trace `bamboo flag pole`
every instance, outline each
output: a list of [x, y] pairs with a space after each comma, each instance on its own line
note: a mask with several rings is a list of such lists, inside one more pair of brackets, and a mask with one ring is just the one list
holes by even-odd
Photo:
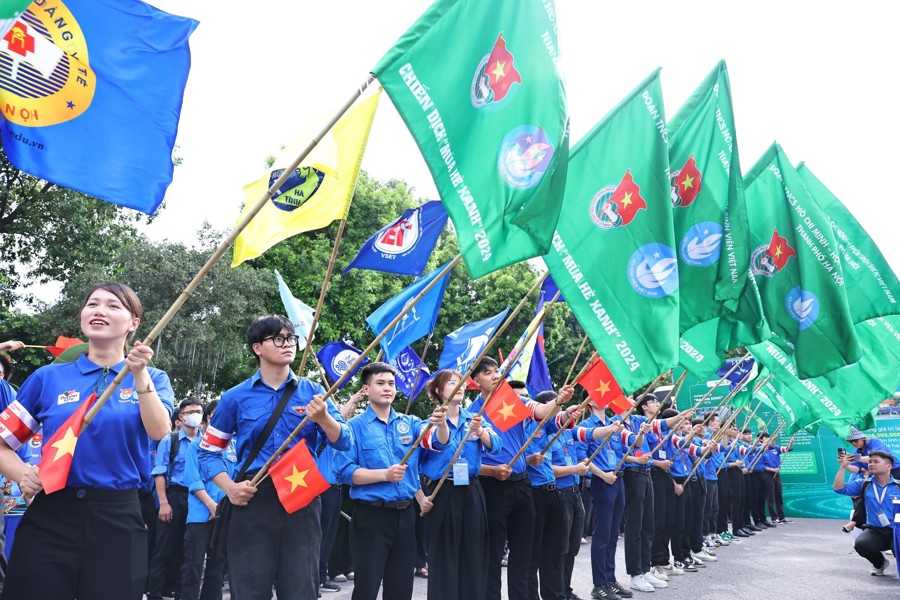
[[[685, 486], [689, 482], [701, 465], [703, 460], [706, 459], [714, 444], [719, 442], [713, 442], [711, 437], [710, 445], [706, 446], [700, 456], [696, 461], [692, 469], [685, 480]], [[741, 411], [737, 411], [731, 416], [736, 419], [737, 414]], [[688, 440], [693, 437], [693, 433], [689, 436]]]
[[[785, 425], [786, 421], [778, 427], [773, 435], [770, 435], [766, 443], [762, 445], [757, 455], [754, 459], [752, 463], [748, 466], [748, 470], [752, 470], [760, 461], [764, 454]], [[774, 420], [777, 415], [777, 413], [770, 419], [769, 424]]]
[[[283, 172], [251, 209], [248, 213], [241, 218], [230, 235], [223, 240], [207, 261], [143, 341], [142, 344], [150, 347], [175, 315], [187, 301], [205, 277], [251, 221], [294, 172], [299, 165], [312, 151], [344, 114], [362, 94], [374, 79], [373, 75], [369, 74], [360, 86], [347, 101]], [[86, 414], [83, 421], [82, 430], [89, 425], [111, 396], [114, 390], [118, 388], [130, 371], [127, 362], [115, 378], [103, 392]]]
[[345, 217], [341, 219], [324, 279], [313, 318], [307, 338], [306, 343], [298, 370], [298, 375], [302, 377], [311, 347], [314, 335], [322, 310], [327, 289], [330, 282], [343, 233], [345, 228], [347, 219]]
[[[760, 432], [767, 430], [769, 426], [776, 417], [777, 416], [777, 412], [772, 415], [772, 416], [769, 420], [765, 425], [764, 429], [760, 429]], [[757, 454], [748, 466], [743, 467], [749, 471], [755, 466], [756, 460], [759, 456]], [[752, 450], [752, 445], [751, 448]]]
[[[549, 302], [544, 305], [538, 317], [531, 322], [524, 338], [519, 341], [507, 357], [507, 365], [488, 394], [476, 416], [482, 417], [491, 399], [502, 384], [524, 348], [535, 334], [561, 293], [558, 291]], [[465, 434], [432, 493], [429, 495], [429, 500], [433, 501], [442, 486], [473, 430], [473, 421], [470, 422]]]
[[[664, 436], [650, 452], [652, 454], [656, 453], [676, 432], [686, 417], [682, 417], [675, 423], [674, 427], [671, 427], [669, 433]], [[679, 381], [681, 382], [676, 386], [672, 406], [677, 407], [677, 400], [683, 385], [684, 375]], [[698, 407], [699, 403], [692, 407], [695, 411]]]
[[[540, 453], [543, 457], [550, 448], [568, 427], [572, 419], [571, 417], [567, 417], [567, 419], [560, 428], [548, 442]], [[597, 355], [596, 351], [593, 351], [586, 364], [575, 378], [575, 383], [585, 374], [592, 364], [594, 359]], [[591, 400], [590, 395], [587, 395], [583, 402], [579, 406], [578, 408], [583, 411], [587, 408]], [[563, 387], [568, 384], [568, 376], [566, 382]], [[571, 368], [569, 374], [571, 376]], [[509, 464], [511, 465], [513, 461]]]
[[[465, 383], [472, 374], [479, 363], [490, 351], [495, 343], [502, 335], [515, 318], [524, 307], [531, 295], [540, 288], [550, 272], [546, 272], [533, 285], [515, 308], [507, 317], [497, 331], [493, 334], [479, 354], [472, 362], [469, 368], [454, 388], [445, 401], [441, 404], [441, 408], [446, 408], [451, 400], [465, 384]], [[404, 466], [411, 457], [414, 451], [432, 428], [430, 421], [404, 456], [399, 464]]]
[[[796, 430], [792, 435], [789, 442], [787, 447], [790, 449], [792, 448], [795, 440], [795, 438], [798, 432]], [[781, 469], [783, 465], [783, 462], [781, 462], [775, 472], [776, 477], [779, 474]]]
[[[571, 365], [570, 369], [567, 374], [563, 387], [569, 384], [571, 379], [572, 374], [578, 362], [578, 360], [588, 340], [588, 336], [589, 335], [585, 334], [581, 344]], [[576, 382], [584, 373], [584, 369], [578, 377], [576, 377]], [[591, 355], [596, 357], [596, 352]], [[590, 361], [587, 363], [590, 364]]]
[[[425, 363], [425, 358], [429, 348], [433, 334], [433, 330], [427, 336], [420, 360], [420, 361], [417, 367], [416, 373], [410, 393], [415, 395], [417, 385], [421, 374], [422, 368]], [[408, 400], [405, 414], [409, 414], [411, 407], [413, 403], [414, 397], [410, 397]]]
[[[416, 296], [412, 298], [394, 318], [375, 338], [338, 380], [328, 390], [322, 400], [330, 398], [351, 375], [356, 368], [375, 347], [426, 294], [452, 270], [461, 259], [459, 253], [455, 258], [445, 265], [439, 274], [422, 289]], [[251, 486], [256, 486], [265, 476], [270, 465], [284, 452], [306, 424], [309, 419], [308, 413], [281, 445], [264, 464], [251, 481]]]
[[[744, 425], [751, 422], [759, 408], [764, 404], [762, 400], [760, 400], [757, 405], [746, 419]], [[733, 451], [737, 446], [736, 439], [735, 442], [726, 454], [722, 464], [717, 470], [717, 474], [728, 461], [728, 459]], [[753, 395], [754, 396], [773, 375], [770, 375], [757, 385], [754, 390]]]
[[[713, 447], [719, 443], [727, 430], [736, 419], [741, 412], [747, 408], [747, 405], [740, 409], [736, 410], [723, 424], [715, 434], [710, 437], [708, 446], [704, 448], [700, 456], [688, 476], [687, 482], [690, 478], [697, 469], [701, 463], [708, 455]], [[728, 454], [726, 454], [722, 464], [725, 464]], [[718, 468], [716, 472], [718, 474]]]

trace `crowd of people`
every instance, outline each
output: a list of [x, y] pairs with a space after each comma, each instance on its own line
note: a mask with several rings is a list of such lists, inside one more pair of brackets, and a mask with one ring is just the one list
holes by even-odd
[[[5, 578], [2, 599], [65, 598], [221, 598], [225, 577], [235, 600], [271, 598], [307, 600], [335, 590], [352, 579], [354, 600], [412, 598], [414, 576], [427, 578], [429, 599], [500, 599], [505, 566], [507, 598], [577, 600], [572, 584], [573, 563], [586, 537], [591, 537], [592, 598], [614, 599], [668, 587], [670, 578], [693, 573], [718, 560], [716, 550], [787, 522], [781, 498], [780, 457], [792, 447], [777, 445], [764, 430], [755, 434], [713, 413], [701, 418], [648, 391], [622, 419], [590, 401], [586, 415], [580, 407], [563, 408], [577, 393], [571, 385], [530, 397], [524, 384], [511, 381], [529, 416], [504, 432], [480, 410], [502, 376], [497, 362], [484, 357], [472, 372], [480, 395], [467, 405], [459, 371], [440, 370], [426, 388], [434, 407], [428, 420], [395, 411], [395, 368], [383, 362], [368, 363], [360, 372], [360, 389], [339, 407], [319, 384], [291, 373], [299, 340], [286, 316], [257, 317], [247, 329], [248, 348], [260, 365], [255, 374], [208, 405], [193, 397], [177, 403], [166, 373], [149, 366], [153, 350], [137, 341], [128, 347], [142, 315], [139, 299], [128, 286], [104, 282], [89, 291], [80, 312], [88, 350], [73, 362], [40, 367], [17, 391], [0, 381], [0, 472], [32, 500], [19, 526]], [[302, 422], [297, 441], [305, 441], [330, 487], [305, 507], [290, 513], [283, 508], [270, 477], [250, 483]], [[71, 447], [54, 443], [55, 455], [73, 454], [66, 488], [46, 495], [33, 454], [22, 454], [37, 433], [50, 440], [88, 396], [101, 393], [117, 376], [122, 378], [109, 401]], [[875, 449], [862, 461], [877, 483], [843, 485], [843, 462], [840, 492], [862, 497], [869, 522], [884, 516], [868, 499], [884, 488], [883, 452]], [[626, 582], [615, 579], [615, 557], [620, 533], [624, 533]], [[856, 543], [872, 556], [884, 542], [873, 533]], [[0, 350], [17, 350], [20, 342], [6, 342]]]

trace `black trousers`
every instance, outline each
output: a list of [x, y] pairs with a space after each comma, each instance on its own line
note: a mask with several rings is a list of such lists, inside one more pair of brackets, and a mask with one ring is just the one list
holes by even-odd
[[[473, 478], [468, 486], [454, 486], [448, 480], [435, 498], [432, 510], [426, 515], [428, 532], [428, 553], [430, 564], [427, 590], [428, 600], [468, 600], [485, 597], [487, 586], [487, 565], [486, 556], [488, 533], [484, 494], [478, 478]], [[433, 490], [426, 487], [422, 489], [428, 494]]]
[[406, 508], [401, 510], [371, 506], [358, 501], [350, 528], [350, 540], [356, 568], [352, 600], [375, 600], [383, 585], [383, 599], [409, 600], [412, 596], [416, 551], [415, 529], [416, 507], [414, 501]]
[[535, 513], [535, 520], [531, 562], [528, 574], [529, 600], [565, 600], [564, 572], [563, 568], [565, 555], [568, 547], [568, 532], [566, 528], [561, 496], [558, 491], [534, 487], [532, 491]]
[[752, 484], [752, 474], [749, 473], [745, 474], [742, 473], [742, 480], [743, 496], [744, 500], [742, 510], [743, 519], [742, 519], [745, 526], [749, 525], [753, 520], [751, 517], [755, 500], [755, 490]]
[[718, 514], [720, 509], [719, 505], [718, 480], [705, 480], [706, 490], [706, 500], [704, 508], [703, 523], [703, 528], [702, 533], [705, 535], [719, 533], [716, 529]]
[[732, 526], [732, 534], [747, 525], [745, 518], [745, 508], [744, 477], [740, 467], [729, 467], [727, 470], [727, 475], [729, 486]]
[[624, 530], [625, 536], [624, 545], [627, 575], [634, 576], [649, 572], [651, 564], [651, 551], [654, 534], [654, 494], [649, 469], [625, 469], [624, 474], [625, 500], [624, 519]]
[[138, 600], [142, 599], [147, 572], [147, 547], [146, 534], [136, 490], [101, 490], [86, 488], [65, 488], [50, 495], [39, 493], [24, 515], [17, 531], [2, 596], [3, 600], [70, 600], [74, 598], [95, 599]]
[[695, 476], [695, 478], [686, 483], [686, 488], [690, 488], [690, 504], [686, 505], [686, 515], [690, 514], [686, 519], [689, 524], [686, 539], [689, 550], [696, 553], [703, 551], [703, 515], [706, 499], [706, 483], [702, 476]]
[[718, 483], [717, 487], [718, 495], [718, 512], [716, 522], [716, 534], [728, 531], [728, 520], [731, 508], [731, 488], [732, 484], [729, 477], [727, 468], [722, 468], [718, 474]]
[[868, 526], [857, 538], [854, 544], [854, 548], [858, 554], [869, 561], [874, 567], [878, 568], [883, 566], [886, 559], [881, 552], [892, 549], [893, 545], [893, 527], [882, 527]]
[[[156, 500], [152, 490], [140, 490], [138, 494], [142, 518], [146, 527], [147, 533], [147, 557], [148, 561], [147, 568], [149, 581], [149, 569], [155, 549], [156, 527], [156, 523], [158, 520], [158, 509], [156, 505]], [[145, 587], [150, 582], [146, 581]]]
[[[337, 525], [337, 531], [331, 553], [328, 559], [328, 573], [331, 578], [341, 574], [348, 574], [354, 571], [353, 561], [349, 538], [350, 522], [341, 515]], [[352, 518], [355, 510], [355, 503], [349, 496], [350, 485], [341, 485], [341, 506], [340, 510]]]
[[[685, 488], [681, 495], [675, 494], [673, 488], [673, 501], [671, 537], [671, 548], [674, 562], [682, 562], [690, 554], [686, 544], [687, 528], [685, 511], [687, 501], [690, 496], [689, 488]], [[683, 477], [673, 478], [673, 481], [683, 486], [685, 478]]]
[[333, 485], [320, 495], [322, 506], [321, 518], [322, 530], [322, 539], [320, 547], [319, 580], [323, 584], [328, 578], [328, 561], [337, 533], [341, 507], [341, 485]]
[[172, 519], [168, 522], [159, 521], [156, 526], [156, 541], [153, 556], [150, 565], [148, 585], [148, 600], [160, 600], [167, 582], [176, 582], [176, 593], [180, 587], [180, 576], [184, 554], [184, 544], [187, 513], [188, 491], [185, 487], [172, 485], [167, 488], [166, 495], [172, 510]]
[[564, 585], [568, 596], [572, 591], [571, 584], [575, 558], [580, 551], [585, 518], [585, 511], [582, 501], [580, 486], [574, 490], [560, 490], [563, 505], [564, 517], [566, 524], [566, 529], [569, 533], [568, 540], [568, 547], [565, 554], [564, 567]]
[[207, 555], [210, 537], [212, 532], [212, 521], [189, 523], [186, 526], [184, 548], [184, 560], [181, 573], [181, 600], [221, 600], [223, 596], [223, 585], [226, 562], [226, 558], [215, 553]]
[[766, 519], [765, 511], [766, 497], [766, 479], [765, 472], [756, 471], [750, 474], [750, 485], [752, 489], [751, 496], [751, 512], [755, 524], [759, 525], [762, 521]]
[[500, 481], [491, 477], [479, 477], [484, 492], [487, 511], [488, 531], [488, 557], [487, 600], [501, 600], [501, 563], [507, 538], [509, 542], [509, 551], [507, 573], [507, 598], [524, 599], [528, 597], [528, 572], [531, 562], [534, 533], [535, 510], [533, 502], [531, 485], [527, 478], [514, 481]]
[[779, 475], [773, 472], [767, 471], [763, 474], [766, 493], [766, 500], [769, 516], [773, 519], [783, 519], [784, 515], [781, 485], [781, 479]]
[[581, 483], [581, 490], [582, 502], [584, 510], [584, 517], [583, 538], [591, 537], [593, 532], [593, 500], [591, 487], [592, 479], [584, 476]]
[[675, 524], [675, 504], [674, 481], [670, 473], [661, 469], [652, 468], [651, 474], [654, 496], [654, 534], [651, 549], [651, 566], [664, 566], [669, 564], [669, 546]]
[[415, 533], [416, 543], [416, 552], [415, 567], [417, 570], [421, 568], [427, 568], [429, 564], [428, 545], [427, 546], [428, 532], [428, 526], [426, 516], [421, 516], [421, 508], [416, 500], [414, 500], [416, 511]]

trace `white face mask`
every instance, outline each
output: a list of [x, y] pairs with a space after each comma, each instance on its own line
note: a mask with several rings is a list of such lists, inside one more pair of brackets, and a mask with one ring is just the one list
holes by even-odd
[[196, 414], [183, 415], [182, 420], [185, 426], [193, 428], [199, 427], [202, 421], [202, 415]]

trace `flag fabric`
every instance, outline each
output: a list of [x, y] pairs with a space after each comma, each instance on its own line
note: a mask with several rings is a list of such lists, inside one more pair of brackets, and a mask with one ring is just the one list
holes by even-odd
[[732, 370], [740, 359], [730, 359], [726, 360], [722, 367], [717, 370], [716, 375], [721, 378], [727, 376], [727, 380], [729, 385], [729, 390], [732, 391], [749, 375], [753, 372], [756, 367], [756, 362], [751, 357], [743, 360], [739, 366], [733, 372]]
[[568, 120], [565, 89], [557, 65], [559, 58], [553, 0], [541, 2], [484, 2], [480, 0], [436, 0], [385, 55], [373, 70], [418, 144], [455, 228], [461, 252], [471, 277], [477, 278], [511, 264], [543, 254], [548, 250], [559, 215], [565, 185], [568, 150]]
[[[316, 355], [326, 374], [332, 383], [336, 383], [349, 369], [351, 365], [355, 362], [360, 355], [361, 351], [343, 340], [326, 343]], [[364, 358], [362, 362], [352, 371], [350, 375], [339, 388], [343, 388], [350, 380], [356, 372], [368, 362], [368, 358]]]
[[523, 421], [531, 416], [531, 411], [508, 383], [504, 380], [492, 395], [485, 409], [485, 414], [494, 426], [501, 431], [505, 432], [517, 424]]
[[[510, 368], [506, 379], [525, 382], [528, 378], [533, 357], [538, 339], [536, 334], [532, 336], [526, 341], [527, 331], [520, 336], [517, 344], [521, 344], [521, 349]], [[501, 371], [505, 370], [505, 366], [506, 361], [502, 361]], [[512, 357], [512, 351], [507, 357]]]
[[[803, 398], [794, 393], [784, 380], [785, 376], [779, 372], [780, 377], [774, 376], [768, 379], [758, 390], [755, 397], [768, 406], [778, 411], [785, 421], [785, 433], [790, 434], [818, 421], [817, 417], [813, 414], [809, 406]], [[763, 367], [760, 374], [761, 379], [775, 374], [767, 368]]]
[[634, 407], [634, 402], [625, 396], [620, 396], [620, 397], [613, 399], [607, 407], [609, 409], [616, 415], [621, 415]]
[[598, 357], [591, 366], [577, 381], [587, 392], [595, 404], [600, 408], [604, 408], [612, 403], [626, 396], [603, 359]]
[[96, 399], [96, 394], [91, 394], [59, 428], [50, 439], [44, 442], [42, 458], [39, 464], [39, 476], [45, 492], [49, 494], [64, 488], [66, 485], [78, 439], [82, 429], [84, 417]]
[[504, 311], [492, 317], [479, 321], [467, 324], [445, 336], [443, 349], [439, 359], [439, 369], [448, 369], [455, 370], [463, 374], [467, 373], [491, 338], [504, 321], [510, 310], [508, 306]]
[[397, 389], [406, 396], [411, 404], [426, 385], [430, 376], [430, 372], [416, 353], [411, 346], [407, 346], [397, 357], [393, 364], [397, 371], [396, 376], [396, 381]]
[[275, 270], [276, 279], [278, 283], [279, 293], [287, 315], [294, 327], [296, 336], [299, 336], [298, 344], [299, 350], [304, 350], [306, 346], [306, 341], [309, 335], [314, 318], [314, 310], [303, 302], [294, 297], [292, 293], [277, 270]]
[[565, 302], [564, 296], [561, 293], [552, 276], [548, 274], [543, 283], [541, 289], [541, 298], [546, 299], [556, 297], [557, 293], [559, 293], [556, 302], [561, 303]]
[[64, 336], [58, 336], [56, 342], [50, 346], [45, 346], [46, 349], [55, 356], [58, 357], [68, 349], [76, 345], [85, 344], [79, 339], [66, 337]]
[[[536, 342], [525, 382], [528, 389], [532, 397], [543, 391], [553, 391], [553, 385], [546, 357], [544, 343], [544, 323], [542, 322], [539, 327], [536, 336]], [[542, 290], [539, 298], [539, 302], [536, 311], [536, 315], [542, 310], [546, 297], [544, 291]], [[561, 299], [561, 295], [557, 300], [558, 303]]]
[[296, 444], [271, 465], [269, 471], [280, 501], [287, 513], [291, 514], [307, 506], [318, 496], [330, 488], [330, 484], [326, 481], [317, 467], [316, 461], [307, 446], [305, 439], [300, 439]]
[[351, 263], [344, 269], [343, 274], [354, 268], [364, 269], [418, 277], [423, 274], [428, 260], [445, 225], [448, 217], [445, 209], [440, 201], [430, 201], [416, 208], [406, 210], [401, 217], [388, 224], [367, 240]]
[[6, 35], [8, 31], [12, 28], [20, 16], [28, 7], [33, 0], [5, 0], [0, 3], [0, 38]]
[[[297, 234], [322, 228], [347, 216], [361, 163], [380, 95], [380, 89], [347, 111], [287, 180], [272, 196], [235, 240], [232, 267], [257, 257], [279, 242]], [[324, 118], [310, 126], [287, 145], [262, 177], [244, 187], [245, 206], [239, 221], [251, 210], [318, 132]]]
[[841, 264], [851, 316], [855, 323], [880, 316], [900, 314], [900, 284], [897, 277], [872, 239], [842, 203], [809, 169], [805, 164], [801, 163], [797, 168], [797, 172], [834, 231], [836, 243], [841, 253]]
[[607, 357], [609, 367], [624, 390], [631, 392], [678, 363], [679, 277], [670, 198], [666, 125], [658, 70], [632, 92], [572, 149], [563, 209], [550, 252], [543, 258], [567, 302], [600, 354]]
[[[393, 362], [404, 348], [433, 331], [449, 278], [452, 269], [443, 275], [440, 281], [421, 298], [382, 339], [380, 343], [387, 362]], [[438, 268], [428, 275], [414, 282], [385, 303], [366, 318], [366, 322], [375, 334], [380, 334], [407, 305], [442, 272], [446, 264]]]
[[752, 242], [755, 248], [751, 257], [751, 268], [759, 288], [764, 313], [773, 332], [783, 340], [782, 347], [792, 347], [799, 377], [804, 378], [815, 377], [859, 360], [861, 354], [850, 313], [838, 248], [830, 224], [816, 204], [794, 168], [778, 144], [773, 144], [744, 178]]
[[3, 147], [11, 163], [21, 170], [58, 185], [149, 214], [156, 212], [173, 177], [172, 155], [190, 62], [188, 39], [198, 22], [166, 13], [137, 0], [67, 0], [51, 9], [34, 6], [23, 13], [0, 39], [0, 90], [0, 101], [4, 106]]

